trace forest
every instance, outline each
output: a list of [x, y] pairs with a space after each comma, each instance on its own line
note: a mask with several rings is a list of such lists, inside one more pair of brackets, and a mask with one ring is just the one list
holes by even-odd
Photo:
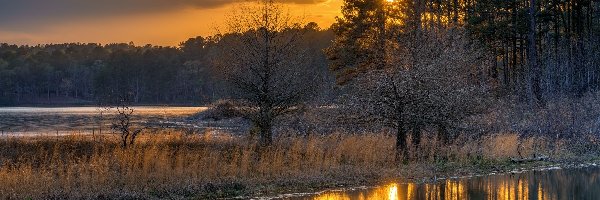
[[[38, 45], [34, 46], [5, 44], [0, 44], [0, 105], [6, 106], [27, 105], [98, 105], [113, 101], [126, 94], [132, 96], [131, 102], [138, 105], [206, 105], [218, 99], [225, 98], [229, 95], [226, 84], [217, 77], [216, 69], [211, 65], [217, 43], [233, 36], [229, 34], [217, 35], [207, 37], [195, 37], [183, 42], [177, 47], [166, 47], [149, 45], [137, 46], [132, 43], [126, 44], [84, 44], [78, 43]], [[328, 30], [322, 30], [314, 23], [304, 27], [306, 34], [303, 42], [314, 60], [315, 73], [328, 74], [327, 62], [321, 50], [330, 44], [334, 34]]]
[[[560, 96], [578, 96], [596, 89], [600, 78], [598, 66], [598, 1], [557, 1], [549, 0], [517, 1], [461, 1], [457, 0], [407, 1], [357, 1], [345, 1], [342, 17], [331, 28], [321, 29], [314, 22], [300, 28], [309, 29], [302, 39], [314, 62], [314, 70], [326, 75], [328, 62], [339, 83], [344, 83], [359, 72], [367, 70], [385, 59], [386, 51], [408, 45], [414, 32], [433, 33], [452, 29], [464, 33], [466, 42], [480, 44], [481, 58], [487, 62], [479, 67], [480, 79], [485, 79], [495, 88], [498, 95], [517, 95], [523, 99], [542, 101]], [[211, 59], [219, 42], [235, 36], [226, 33], [207, 37], [196, 37], [180, 43], [179, 47], [139, 46], [132, 44], [50, 44], [33, 46], [0, 44], [0, 72], [1, 80], [0, 104], [5, 105], [46, 104], [94, 104], [118, 93], [131, 93], [134, 97], [133, 102], [141, 104], [181, 104], [202, 105], [228, 96], [223, 82], [217, 79]]]

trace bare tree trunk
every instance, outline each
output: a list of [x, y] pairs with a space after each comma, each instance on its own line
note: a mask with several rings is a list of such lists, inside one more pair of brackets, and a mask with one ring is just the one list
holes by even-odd
[[272, 145], [273, 141], [272, 127], [271, 122], [265, 122], [265, 123], [261, 125], [260, 132], [261, 135], [260, 140], [260, 144], [263, 146], [268, 146]]
[[417, 148], [419, 147], [421, 140], [421, 128], [419, 124], [415, 124], [413, 127], [412, 134], [412, 142], [414, 147]]
[[399, 119], [397, 122], [396, 141], [396, 160], [399, 161], [404, 158], [402, 158], [402, 157], [406, 158], [408, 151], [407, 153], [406, 136], [406, 132], [404, 128], [404, 124], [403, 120]]
[[528, 95], [531, 100], [536, 102], [530, 102], [542, 106], [544, 103], [542, 98], [540, 82], [541, 70], [538, 64], [538, 60], [536, 40], [537, 37], [536, 32], [536, 0], [530, 0], [529, 14], [529, 18], [530, 24], [529, 23], [528, 46], [529, 46], [528, 50], [529, 70], [531, 81], [530, 87], [528, 90]]
[[129, 133], [125, 132], [123, 132], [121, 136], [122, 140], [122, 146], [123, 148], [127, 148]]
[[443, 124], [438, 124], [438, 141], [439, 141], [444, 145], [446, 145], [450, 143], [450, 136], [448, 130], [447, 132], [447, 127]]

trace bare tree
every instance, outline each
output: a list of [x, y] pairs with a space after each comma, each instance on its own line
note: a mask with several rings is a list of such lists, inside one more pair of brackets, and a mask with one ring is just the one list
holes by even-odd
[[484, 77], [481, 73], [485, 60], [481, 51], [471, 45], [463, 30], [459, 29], [450, 29], [431, 32], [426, 31], [402, 36], [388, 58], [386, 69], [371, 71], [357, 81], [355, 85], [358, 102], [362, 105], [362, 112], [366, 111], [364, 117], [397, 129], [397, 138], [396, 145], [399, 155], [407, 156], [407, 133], [412, 133], [412, 142], [415, 147], [419, 147], [421, 136], [421, 131], [426, 128], [432, 128], [437, 129], [439, 140], [446, 143], [452, 139], [449, 129], [454, 127], [464, 118], [477, 112], [483, 96], [479, 95], [484, 92], [482, 86], [483, 80], [478, 77]]
[[299, 111], [304, 102], [313, 96], [316, 76], [310, 65], [310, 59], [305, 57], [304, 50], [301, 46], [301, 42], [304, 32], [303, 26], [299, 23], [295, 23], [290, 15], [284, 11], [281, 5], [271, 0], [259, 0], [257, 6], [247, 5], [239, 9], [241, 13], [233, 13], [230, 17], [227, 24], [228, 33], [224, 34], [219, 42], [220, 48], [214, 63], [226, 80], [233, 86], [235, 95], [240, 106], [238, 108], [243, 116], [251, 121], [259, 133], [261, 145], [271, 145], [273, 138], [273, 125], [280, 116]]
[[129, 146], [134, 145], [135, 141], [137, 137], [141, 132], [145, 128], [135, 128], [135, 127], [132, 121], [132, 117], [135, 109], [130, 106], [130, 104], [123, 100], [120, 105], [115, 107], [116, 111], [117, 112], [112, 124], [112, 129], [116, 131], [120, 134], [122, 146], [123, 148], [127, 148]]

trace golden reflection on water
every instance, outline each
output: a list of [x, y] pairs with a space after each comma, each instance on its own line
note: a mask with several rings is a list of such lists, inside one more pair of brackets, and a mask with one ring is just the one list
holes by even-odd
[[[478, 198], [506, 200], [530, 199], [530, 186], [527, 179], [513, 179], [507, 178], [491, 181], [487, 181], [477, 184], [479, 187], [472, 185], [468, 186], [466, 180], [447, 180], [440, 184], [422, 184], [420, 185], [412, 183], [404, 184], [397, 184], [395, 183], [372, 189], [363, 191], [347, 192], [336, 191], [326, 192], [312, 198], [314, 200], [406, 200], [420, 199], [431, 200], [436, 200], [440, 199], [449, 200], [455, 200], [470, 199], [478, 196], [469, 196], [468, 187], [475, 187], [481, 189], [483, 195]], [[549, 199], [540, 183], [532, 189], [537, 189], [537, 199], [542, 200]]]
[[452, 200], [456, 200], [464, 198], [466, 196], [464, 188], [465, 188], [464, 183], [461, 181], [457, 181], [447, 180], [445, 185], [446, 187], [445, 191], [448, 191], [443, 195], [445, 195], [445, 199]]
[[388, 199], [393, 200], [398, 200], [398, 186], [397, 184], [393, 184], [389, 186]]
[[418, 200], [451, 200], [474, 199], [520, 200], [524, 199], [529, 200], [584, 199], [600, 199], [600, 168], [593, 168], [589, 169], [564, 170], [533, 172], [518, 174], [493, 175], [481, 177], [476, 177], [465, 179], [451, 179], [433, 184], [417, 184], [411, 183], [405, 184], [393, 183], [370, 189], [363, 189], [343, 191], [334, 191], [322, 193], [316, 196], [293, 198], [291, 199], [308, 200]]
[[[393, 183], [383, 187], [379, 187], [369, 191], [364, 191], [351, 195], [347, 193], [336, 191], [326, 192], [314, 197], [313, 200], [346, 200], [350, 199], [365, 200], [397, 200], [420, 199], [417, 194], [419, 189], [417, 184], [413, 183], [405, 184], [399, 184]], [[449, 181], [447, 185], [443, 186], [430, 184], [424, 185], [427, 188], [425, 194], [427, 199], [440, 199], [442, 193], [440, 187], [446, 187], [449, 192], [445, 194], [446, 199], [452, 200], [454, 199], [458, 199], [462, 196], [457, 194], [465, 188], [459, 182]]]
[[314, 200], [349, 200], [351, 199], [349, 195], [348, 195], [343, 192], [328, 192], [324, 193], [315, 197], [314, 196]]

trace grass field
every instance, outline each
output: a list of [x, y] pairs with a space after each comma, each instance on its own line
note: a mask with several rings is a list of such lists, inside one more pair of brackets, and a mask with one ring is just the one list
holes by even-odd
[[476, 139], [458, 138], [458, 142], [447, 147], [440, 147], [434, 139], [425, 139], [419, 152], [412, 155], [413, 161], [404, 163], [395, 161], [394, 136], [384, 133], [362, 134], [342, 134], [299, 136], [280, 136], [272, 147], [262, 148], [242, 137], [216, 137], [205, 134], [188, 135], [176, 130], [166, 130], [156, 134], [144, 134], [135, 145], [126, 149], [121, 148], [116, 137], [105, 136], [93, 138], [86, 136], [11, 138], [0, 138], [0, 198], [33, 199], [76, 198], [206, 198], [248, 196], [260, 196], [293, 191], [311, 191], [325, 188], [376, 184], [393, 180], [417, 180], [435, 175], [439, 177], [451, 174], [469, 174], [490, 170], [496, 171], [516, 167], [508, 161], [511, 157], [526, 156], [537, 154], [551, 155], [553, 159], [567, 160], [582, 157], [595, 149], [578, 150], [597, 145], [575, 143], [568, 141], [551, 142], [543, 138], [531, 138], [520, 142], [516, 134], [505, 133]]

